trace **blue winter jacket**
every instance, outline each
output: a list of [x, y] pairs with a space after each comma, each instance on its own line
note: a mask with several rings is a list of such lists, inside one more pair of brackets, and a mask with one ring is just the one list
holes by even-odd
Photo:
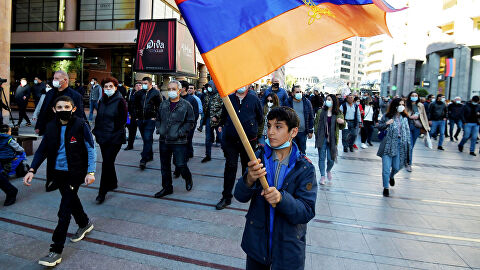
[[[314, 121], [314, 117], [313, 108], [311, 102], [304, 96], [302, 97], [304, 110], [303, 109], [304, 114], [305, 124], [305, 132], [308, 133], [313, 133]], [[285, 105], [293, 109], [293, 102], [294, 102], [292, 97], [288, 98], [288, 103], [289, 104]]]
[[289, 98], [286, 90], [282, 88], [279, 88], [279, 90], [275, 92], [272, 91], [272, 86], [265, 91], [265, 92], [263, 96], [263, 106], [266, 104], [266, 100], [267, 96], [271, 93], [275, 93], [279, 99], [280, 105], [281, 106], [287, 106], [288, 102], [288, 98]]
[[10, 141], [14, 139], [13, 138], [11, 135], [5, 134], [1, 133], [3, 134], [0, 134], [0, 160], [9, 160], [14, 158], [15, 156], [15, 152], [13, 148], [9, 146]]
[[[258, 180], [250, 189], [245, 185], [247, 171], [237, 182], [234, 193], [235, 198], [239, 201], [245, 203], [251, 200], [249, 209], [246, 218], [246, 223], [241, 246], [245, 253], [253, 259], [266, 265], [271, 265], [273, 269], [279, 270], [283, 269], [288, 270], [304, 269], [305, 259], [306, 236], [307, 224], [315, 215], [315, 206], [317, 191], [315, 168], [305, 155], [300, 153], [294, 142], [286, 174], [282, 184], [280, 178], [278, 190], [282, 193], [282, 199], [273, 210], [273, 224], [271, 224], [272, 216], [272, 209], [261, 194], [262, 187]], [[263, 164], [267, 164], [267, 174], [274, 174], [275, 168], [271, 166], [274, 162], [272, 149], [268, 146], [260, 147], [256, 154], [261, 159]]]

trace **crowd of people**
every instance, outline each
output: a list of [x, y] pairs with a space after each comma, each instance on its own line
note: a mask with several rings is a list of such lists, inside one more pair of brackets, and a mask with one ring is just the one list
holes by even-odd
[[[62, 197], [58, 214], [59, 220], [53, 235], [50, 253], [38, 262], [44, 266], [56, 266], [60, 261], [72, 215], [79, 228], [70, 241], [78, 242], [95, 227], [84, 210], [77, 192], [82, 183], [89, 185], [95, 181], [96, 167], [96, 142], [99, 146], [103, 161], [96, 204], [101, 204], [106, 200], [108, 192], [115, 190], [119, 184], [114, 164], [123, 144], [127, 144], [123, 151], [134, 150], [137, 128], [143, 142], [138, 166], [143, 171], [154, 158], [154, 132], [158, 133], [162, 188], [152, 196], [158, 199], [173, 193], [172, 177], [183, 177], [187, 191], [192, 190], [194, 182], [188, 165], [194, 154], [192, 141], [196, 130], [205, 133], [205, 152], [201, 164], [211, 161], [213, 144], [220, 146], [225, 158], [223, 191], [215, 209], [221, 210], [231, 205], [233, 196], [242, 203], [251, 201], [241, 247], [247, 254], [247, 269], [265, 269], [281, 265], [287, 269], [300, 269], [304, 263], [306, 223], [314, 217], [317, 183], [324, 186], [333, 182], [332, 170], [339, 155], [338, 151], [340, 141], [345, 155], [359, 150], [357, 137], [360, 133], [360, 148], [368, 149], [377, 138], [380, 143], [377, 154], [382, 160], [383, 195], [388, 197], [390, 187], [395, 185], [395, 174], [404, 167], [411, 173], [414, 147], [419, 136], [438, 139], [437, 149], [442, 151], [445, 134], [452, 141], [459, 141], [458, 137], [463, 129], [463, 137], [457, 147], [461, 153], [466, 142], [470, 139], [470, 155], [474, 156], [479, 127], [480, 112], [479, 97], [475, 96], [465, 103], [458, 97], [449, 103], [442, 94], [428, 96], [425, 101], [414, 90], [405, 97], [380, 97], [367, 92], [345, 95], [323, 93], [318, 90], [306, 93], [300, 85], [295, 85], [288, 91], [280, 86], [280, 79], [274, 78], [270, 87], [260, 92], [249, 86], [238, 89], [229, 98], [251, 145], [256, 151], [257, 161], [250, 160], [213, 80], [199, 89], [185, 81], [172, 80], [167, 83], [167, 98], [154, 86], [150, 77], [145, 77], [128, 90], [116, 78], [91, 79], [88, 93], [89, 115], [85, 114], [83, 100], [87, 90], [77, 81], [74, 89], [70, 87], [68, 75], [62, 71], [56, 71], [52, 81], [43, 81], [36, 76], [32, 89], [23, 78], [14, 95], [19, 111], [18, 126], [25, 120], [30, 127], [31, 123], [26, 113], [26, 106], [32, 92], [36, 107], [33, 116], [35, 132], [43, 137], [23, 182], [29, 186], [40, 165], [47, 159], [47, 191], [59, 189]], [[0, 130], [0, 161], [4, 171], [0, 176], [0, 187], [7, 195], [4, 205], [14, 204], [18, 190], [8, 182], [9, 161], [22, 149], [9, 133], [9, 126], [3, 124]], [[321, 177], [316, 179], [314, 166], [306, 156], [308, 140], [313, 138], [318, 152], [318, 167]], [[237, 168], [240, 157], [242, 177], [236, 181]], [[270, 188], [263, 187], [258, 179], [265, 177]], [[269, 230], [258, 230], [265, 224]], [[292, 241], [280, 241], [286, 237]], [[174, 169], [172, 174], [172, 157]]]

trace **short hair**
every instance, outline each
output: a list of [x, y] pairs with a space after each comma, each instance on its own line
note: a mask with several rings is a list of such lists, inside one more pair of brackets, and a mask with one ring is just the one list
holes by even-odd
[[0, 124], [0, 133], [6, 133], [10, 130], [10, 126], [6, 124]]
[[472, 101], [475, 102], [479, 102], [480, 99], [479, 96], [476, 95], [472, 97]]
[[149, 81], [147, 82], [152, 83], [152, 78], [150, 77], [143, 77], [142, 81]]
[[170, 80], [168, 84], [177, 84], [177, 86], [179, 90], [182, 89], [182, 85], [179, 81], [175, 80]]
[[288, 131], [289, 131], [296, 127], [299, 127], [300, 120], [297, 114], [292, 108], [284, 106], [280, 106], [282, 107], [276, 107], [274, 108], [268, 113], [267, 118], [268, 120], [272, 120], [276, 119], [278, 121], [285, 121], [288, 127]]
[[110, 82], [114, 84], [115, 87], [117, 87], [119, 82], [118, 81], [116, 78], [112, 77], [107, 77], [103, 79], [101, 83], [102, 88], [104, 88], [106, 83], [110, 83]]
[[99, 80], [95, 77], [92, 77], [92, 80], [97, 81]]
[[136, 81], [135, 84], [136, 86], [138, 84], [142, 85], [142, 82], [140, 81]]
[[191, 86], [193, 86], [195, 90], [195, 86], [194, 84], [189, 84], [188, 88]]
[[22, 78], [19, 80], [28, 80], [26, 78]]
[[433, 94], [429, 94], [427, 97], [427, 99], [431, 99], [434, 95]]
[[57, 74], [57, 73], [62, 75], [67, 81], [69, 81], [69, 77], [67, 73], [65, 71], [61, 70], [58, 70], [54, 73]]
[[75, 105], [73, 99], [71, 97], [64, 95], [62, 95], [55, 99], [54, 106], [55, 107], [57, 103], [61, 101], [68, 102], [72, 105], [72, 108], [76, 106]]
[[443, 94], [438, 94], [436, 97], [437, 99], [445, 95]]
[[293, 85], [292, 88], [292, 92], [294, 92], [296, 88], [300, 88], [301, 91], [301, 86], [299, 85]]
[[181, 87], [179, 89], [183, 88], [188, 89], [189, 85], [189, 83], [187, 81], [183, 80], [180, 81]]

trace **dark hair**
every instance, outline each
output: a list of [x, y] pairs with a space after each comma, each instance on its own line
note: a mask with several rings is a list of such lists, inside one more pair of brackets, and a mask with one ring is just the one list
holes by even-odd
[[434, 96], [433, 94], [429, 94], [427, 97], [428, 101], [429, 100]]
[[182, 88], [188, 89], [189, 85], [190, 85], [187, 81], [183, 80], [180, 81]]
[[296, 127], [299, 127], [299, 123], [300, 121], [298, 116], [294, 110], [292, 108], [284, 106], [280, 106], [282, 107], [277, 107], [272, 109], [268, 114], [267, 116], [267, 120], [271, 120], [275, 119], [278, 121], [285, 121], [288, 127], [288, 131], [289, 131]]
[[93, 77], [92, 80], [97, 81], [98, 81], [97, 78]]
[[136, 81], [134, 85], [135, 85], [139, 84], [142, 85], [142, 82], [140, 81]]
[[[387, 110], [386, 116], [389, 118], [393, 118], [397, 111], [397, 107], [401, 104], [399, 103], [404, 99], [398, 98], [396, 98], [392, 100]], [[404, 110], [401, 114], [403, 117], [407, 117], [407, 115]]]
[[54, 103], [54, 107], [55, 107], [57, 103], [61, 101], [68, 102], [72, 105], [72, 108], [76, 106], [75, 105], [73, 99], [71, 97], [64, 95], [63, 96], [59, 96], [59, 97], [55, 99]]
[[[277, 107], [281, 104], [279, 104], [279, 99], [277, 95], [275, 93], [271, 92], [270, 94], [266, 96], [265, 101], [267, 101], [268, 97], [271, 97], [273, 101], [273, 107]], [[265, 105], [267, 105], [266, 103]]]
[[436, 97], [437, 101], [440, 97], [444, 96], [444, 94], [438, 94]]
[[296, 88], [300, 88], [300, 85], [293, 85], [292, 88], [291, 92], [293, 93], [294, 92]]
[[357, 96], [355, 96], [354, 99], [355, 102], [359, 100], [359, 97]]
[[[406, 107], [409, 111], [413, 111], [412, 106], [411, 95], [415, 93], [415, 94], [419, 95], [418, 94], [416, 91], [412, 91], [407, 95], [406, 102]], [[415, 104], [418, 104], [420, 102], [420, 98], [419, 98]]]
[[147, 82], [152, 83], [152, 78], [150, 77], [143, 77], [142, 81], [149, 81]]
[[101, 83], [102, 88], [104, 88], [106, 83], [110, 83], [110, 82], [114, 84], [115, 87], [117, 87], [119, 82], [118, 81], [116, 78], [112, 77], [106, 77], [108, 78], [104, 78]]
[[328, 107], [326, 105], [327, 98], [329, 97], [331, 98], [333, 103], [332, 106], [332, 114], [336, 115], [340, 114], [339, 103], [338, 99], [335, 94], [330, 94], [325, 97], [325, 99], [323, 108], [326, 112], [328, 109]]
[[6, 124], [0, 124], [0, 133], [6, 133], [10, 130], [10, 126]]
[[195, 85], [193, 84], [189, 84], [187, 88], [190, 88], [188, 87], [193, 86], [195, 90]]
[[475, 102], [479, 102], [480, 99], [479, 96], [476, 95], [472, 97], [472, 101]]

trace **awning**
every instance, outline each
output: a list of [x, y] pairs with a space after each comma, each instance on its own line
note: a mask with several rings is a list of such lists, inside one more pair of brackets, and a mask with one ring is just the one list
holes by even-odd
[[75, 59], [81, 52], [81, 48], [69, 49], [60, 49], [10, 49], [11, 54], [11, 58], [48, 58], [69, 59]]

